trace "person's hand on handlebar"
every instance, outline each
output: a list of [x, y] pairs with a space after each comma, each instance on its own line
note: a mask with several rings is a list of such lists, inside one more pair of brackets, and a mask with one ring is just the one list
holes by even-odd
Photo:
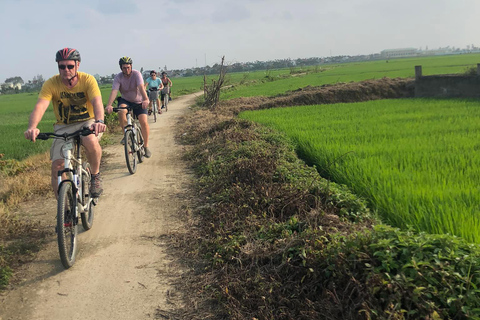
[[95, 134], [95, 136], [97, 136], [101, 133], [106, 131], [106, 126], [103, 121], [104, 120], [98, 120], [93, 124], [92, 124], [90, 128]]
[[32, 140], [30, 141], [35, 142], [36, 138], [40, 132], [41, 131], [37, 128], [31, 128], [33, 129], [28, 128], [24, 133], [24, 135], [27, 140]]
[[112, 113], [113, 111], [113, 107], [110, 105], [108, 105], [105, 109], [108, 114]]

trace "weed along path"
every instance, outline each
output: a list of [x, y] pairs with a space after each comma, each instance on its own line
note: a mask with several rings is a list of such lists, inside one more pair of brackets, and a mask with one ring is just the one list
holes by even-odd
[[[66, 271], [60, 263], [55, 234], [50, 235], [45, 250], [41, 251], [32, 263], [25, 265], [17, 276], [16, 283], [0, 295], [0, 320], [115, 319], [137, 320], [159, 318], [163, 311], [171, 311], [181, 306], [181, 292], [176, 292], [173, 284], [182, 274], [182, 269], [169, 250], [168, 234], [183, 228], [177, 217], [178, 213], [188, 200], [187, 194], [191, 176], [180, 158], [182, 149], [174, 140], [174, 127], [179, 117], [186, 112], [198, 93], [174, 99], [169, 105], [169, 110], [158, 117], [156, 124], [150, 116], [150, 146], [153, 156], [140, 164], [135, 175], [129, 174], [125, 162], [123, 146], [118, 143], [104, 148], [104, 163], [102, 169], [105, 191], [95, 209], [94, 227], [86, 233], [80, 225], [79, 248], [76, 264]], [[52, 209], [45, 216], [54, 227], [56, 210], [51, 197], [47, 206]]]

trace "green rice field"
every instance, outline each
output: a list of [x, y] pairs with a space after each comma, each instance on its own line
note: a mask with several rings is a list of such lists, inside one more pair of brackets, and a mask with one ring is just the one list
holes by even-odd
[[462, 237], [471, 242], [480, 243], [480, 101], [472, 100], [405, 99], [401, 100], [386, 100], [346, 104], [322, 105], [282, 108], [245, 112], [240, 114], [240, 118], [249, 119], [273, 127], [286, 133], [296, 144], [299, 152], [309, 163], [314, 164], [322, 175], [350, 187], [354, 192], [366, 198], [382, 219], [394, 226], [442, 234], [449, 233]]
[[[415, 76], [415, 65], [422, 65], [423, 75], [448, 74], [464, 73], [469, 68], [476, 67], [480, 60], [480, 54], [468, 54], [464, 55], [442, 56], [396, 59], [387, 61], [382, 60], [367, 62], [356, 62], [340, 64], [320, 65], [316, 73], [314, 67], [295, 68], [296, 74], [292, 77], [284, 77], [290, 73], [290, 69], [274, 70], [270, 72], [260, 71], [232, 75], [233, 83], [238, 83], [241, 78], [245, 78], [246, 85], [236, 86], [223, 94], [222, 99], [229, 99], [241, 97], [260, 96], [274, 96], [308, 86], [318, 86], [343, 82], [356, 82], [371, 79], [379, 79], [384, 77], [395, 78], [406, 78]], [[264, 81], [268, 72], [273, 81]], [[301, 73], [302, 69], [305, 73]]]

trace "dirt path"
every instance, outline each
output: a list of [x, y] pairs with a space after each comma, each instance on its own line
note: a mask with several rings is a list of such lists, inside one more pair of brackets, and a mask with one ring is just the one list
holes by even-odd
[[[130, 176], [125, 165], [123, 146], [118, 144], [104, 148], [106, 163], [102, 170], [105, 191], [95, 209], [96, 214], [93, 228], [86, 233], [80, 226], [79, 251], [76, 264], [70, 270], [64, 270], [59, 260], [55, 235], [50, 237], [46, 250], [40, 252], [36, 259], [22, 270], [22, 279], [14, 289], [5, 292], [0, 298], [0, 320], [81, 319], [127, 319], [132, 320], [161, 318], [161, 310], [172, 310], [178, 306], [180, 293], [176, 293], [172, 284], [183, 273], [174, 258], [167, 253], [168, 244], [164, 236], [182, 227], [176, 217], [182, 205], [186, 205], [185, 193], [191, 178], [180, 158], [181, 146], [174, 143], [174, 127], [178, 117], [184, 113], [198, 93], [173, 100], [169, 105], [169, 111], [160, 116], [155, 124], [150, 118], [150, 146], [153, 155], [138, 167], [136, 174]], [[55, 222], [55, 204], [51, 201], [45, 208], [45, 216], [52, 219], [52, 229]]]

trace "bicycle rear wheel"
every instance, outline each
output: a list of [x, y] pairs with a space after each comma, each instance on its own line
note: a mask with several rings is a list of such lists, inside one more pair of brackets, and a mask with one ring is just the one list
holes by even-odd
[[85, 212], [81, 212], [82, 227], [86, 230], [90, 230], [93, 225], [94, 213], [93, 204], [91, 203], [90, 188], [91, 178], [91, 174], [90, 163], [84, 162], [81, 164], [86, 172], [82, 174], [82, 188], [81, 192], [83, 205], [84, 207], [88, 206], [88, 210]]
[[61, 185], [58, 197], [57, 210], [57, 234], [59, 253], [63, 266], [67, 269], [71, 267], [75, 262], [77, 251], [77, 229], [78, 225], [75, 217], [76, 201], [72, 188], [72, 183], [66, 182]]
[[137, 162], [135, 148], [136, 150], [136, 144], [133, 132], [130, 129], [125, 132], [124, 140], [125, 138], [125, 145], [124, 143], [126, 162], [128, 170], [131, 174], [135, 173], [137, 169]]

